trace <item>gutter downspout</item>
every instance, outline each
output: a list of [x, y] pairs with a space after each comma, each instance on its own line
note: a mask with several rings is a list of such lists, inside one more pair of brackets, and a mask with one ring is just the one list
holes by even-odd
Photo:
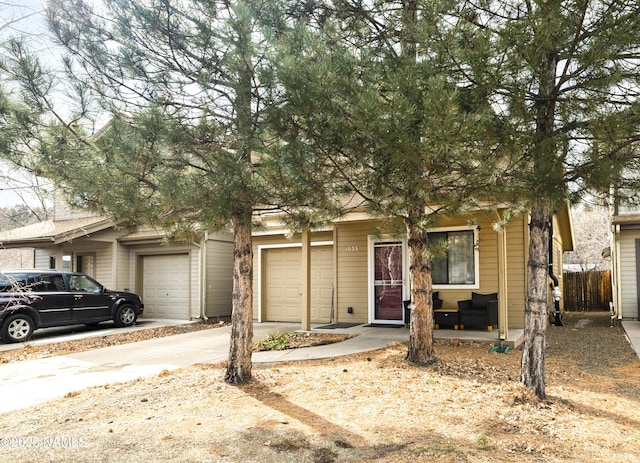
[[613, 268], [612, 274], [614, 283], [614, 309], [618, 320], [622, 320], [622, 305], [621, 282], [621, 235], [620, 237], [621, 229], [620, 225], [615, 225], [614, 232], [614, 248], [613, 252], [615, 253], [612, 260]]
[[200, 286], [200, 318], [205, 322], [209, 321], [206, 315], [206, 311], [207, 277], [206, 267], [207, 263], [206, 254], [207, 254], [208, 232], [206, 231], [202, 239], [200, 247], [200, 276], [199, 280]]
[[553, 271], [554, 253], [554, 231], [553, 217], [552, 217], [550, 226], [549, 239], [549, 249], [548, 270], [549, 276], [553, 282], [553, 289], [552, 293], [554, 301], [554, 326], [564, 326], [562, 320], [562, 315], [560, 309], [560, 302], [561, 292], [559, 288], [559, 280]]

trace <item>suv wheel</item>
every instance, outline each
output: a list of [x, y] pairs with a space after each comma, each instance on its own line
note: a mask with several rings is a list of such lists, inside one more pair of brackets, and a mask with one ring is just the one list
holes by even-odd
[[135, 322], [137, 317], [136, 312], [133, 306], [129, 304], [124, 304], [117, 309], [114, 317], [114, 321], [116, 326], [121, 327], [132, 326]]
[[3, 324], [0, 336], [5, 342], [24, 342], [28, 340], [34, 331], [34, 321], [28, 316], [20, 314], [15, 314], [8, 317]]

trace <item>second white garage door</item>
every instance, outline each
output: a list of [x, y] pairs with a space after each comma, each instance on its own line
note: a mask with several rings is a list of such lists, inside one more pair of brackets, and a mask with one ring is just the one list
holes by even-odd
[[190, 319], [189, 308], [190, 304], [189, 289], [189, 254], [178, 254], [176, 255], [167, 255], [147, 256], [143, 257], [143, 290], [142, 299], [145, 307], [144, 312], [144, 317], [155, 318]]
[[[268, 249], [263, 251], [263, 320], [268, 321], [297, 322], [301, 321], [302, 302], [301, 297], [301, 247], [285, 248]], [[328, 246], [312, 247], [311, 254], [311, 321], [315, 323], [329, 323], [332, 298], [333, 268], [333, 256], [332, 247]]]

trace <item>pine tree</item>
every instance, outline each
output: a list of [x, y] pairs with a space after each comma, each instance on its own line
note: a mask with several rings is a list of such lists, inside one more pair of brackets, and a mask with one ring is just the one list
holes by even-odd
[[[277, 97], [277, 89], [267, 57], [275, 38], [284, 31], [286, 16], [275, 2], [194, 0], [189, 2], [115, 0], [96, 5], [80, 0], [52, 0], [48, 10], [49, 23], [59, 42], [66, 48], [65, 69], [75, 97], [75, 111], [64, 114], [56, 111], [56, 99], [30, 74], [20, 76], [24, 90], [54, 119], [35, 152], [36, 168], [68, 190], [68, 197], [77, 204], [109, 215], [124, 226], [150, 224], [164, 228], [171, 239], [186, 239], [230, 225], [234, 236], [233, 303], [231, 345], [225, 381], [236, 385], [251, 379], [252, 318], [252, 215], [257, 208], [286, 205], [288, 211], [309, 218], [310, 200], [305, 195], [313, 185], [298, 186], [299, 190], [279, 190], [278, 185], [296, 188], [296, 182], [279, 182], [276, 159], [281, 153], [273, 133], [265, 127], [265, 110]], [[105, 126], [105, 113], [111, 117]]]
[[441, 215], [459, 211], [473, 203], [479, 190], [476, 183], [482, 175], [494, 176], [497, 157], [488, 154], [492, 141], [478, 137], [481, 128], [495, 115], [482, 95], [449, 79], [447, 63], [440, 59], [446, 53], [431, 37], [447, 3], [408, 1], [400, 2], [341, 2], [313, 10], [314, 16], [299, 27], [279, 60], [278, 75], [287, 92], [287, 104], [280, 109], [284, 138], [289, 128], [287, 142], [303, 139], [309, 162], [319, 170], [330, 170], [337, 189], [340, 184], [346, 193], [350, 191], [365, 204], [371, 213], [384, 219], [401, 220], [409, 247], [412, 311], [407, 359], [419, 365], [434, 362], [431, 256], [435, 249], [429, 241], [428, 230]]
[[639, 76], [640, 39], [638, 35], [640, 3], [634, 0], [586, 1], [585, 0], [524, 2], [492, 1], [477, 3], [453, 2], [448, 21], [442, 24], [443, 38], [447, 38], [453, 75], [484, 92], [494, 103], [502, 130], [501, 141], [512, 147], [508, 169], [504, 169], [505, 180], [496, 191], [507, 201], [527, 204], [530, 212], [530, 233], [524, 349], [521, 368], [521, 381], [541, 398], [545, 397], [544, 361], [548, 298], [549, 238], [553, 215], [569, 200], [576, 200], [586, 192], [606, 193], [611, 185], [638, 186], [637, 175], [629, 175], [638, 168], [640, 135]]
[[526, 207], [530, 214], [530, 238], [524, 350], [521, 380], [540, 397], [544, 397], [544, 351], [548, 299], [549, 241], [553, 215], [568, 201], [577, 201], [583, 193], [606, 193], [613, 184], [632, 195], [637, 185], [639, 126], [638, 87], [638, 2], [634, 0], [586, 1], [488, 2], [405, 2], [339, 2], [315, 10], [315, 29], [299, 40], [310, 45], [297, 51], [302, 59], [284, 63], [281, 77], [290, 90], [291, 125], [321, 154], [319, 165], [329, 166], [368, 202], [371, 212], [403, 218], [411, 250], [414, 315], [408, 359], [419, 362], [432, 361], [428, 226], [433, 216], [423, 208], [430, 204], [468, 207], [477, 199], [509, 202], [516, 211]]

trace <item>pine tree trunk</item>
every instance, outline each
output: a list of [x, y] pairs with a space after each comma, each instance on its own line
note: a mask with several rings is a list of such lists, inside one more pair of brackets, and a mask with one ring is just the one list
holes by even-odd
[[253, 335], [253, 310], [252, 306], [253, 294], [252, 288], [253, 270], [251, 211], [239, 212], [233, 217], [234, 239], [234, 264], [232, 305], [233, 303], [229, 359], [225, 378], [226, 382], [237, 385], [247, 383], [251, 378], [252, 364], [251, 359]]
[[556, 71], [558, 64], [558, 53], [554, 50], [547, 50], [541, 62], [538, 93], [535, 104], [536, 112], [536, 130], [534, 140], [534, 156], [531, 213], [529, 253], [527, 281], [528, 285], [528, 297], [525, 309], [524, 347], [521, 365], [521, 381], [541, 399], [545, 399], [545, 348], [548, 313], [548, 268], [550, 229], [553, 217], [552, 198], [562, 197], [557, 192], [558, 188], [563, 188], [562, 170], [558, 167], [563, 165], [557, 160], [557, 146], [554, 136], [555, 108], [556, 104]]
[[411, 293], [414, 307], [411, 312], [410, 333], [408, 351], [406, 359], [414, 364], [425, 365], [430, 364], [436, 361], [434, 354], [433, 330], [434, 326], [433, 315], [431, 263], [426, 251], [428, 243], [427, 232], [419, 228], [413, 223], [407, 220], [407, 230], [410, 265]]
[[234, 106], [237, 127], [236, 138], [238, 149], [239, 176], [237, 180], [235, 195], [236, 209], [232, 217], [234, 237], [234, 267], [232, 305], [232, 326], [229, 357], [225, 381], [232, 384], [244, 384], [250, 380], [252, 367], [251, 359], [253, 335], [253, 266], [252, 243], [252, 201], [250, 195], [252, 142], [254, 135], [252, 103], [253, 61], [251, 41], [251, 19], [247, 16], [240, 16], [232, 23], [238, 38], [235, 47], [236, 58], [235, 67], [237, 81], [234, 86], [235, 93]]
[[[433, 315], [431, 261], [427, 254], [428, 236], [425, 228], [416, 226], [424, 216], [424, 205], [419, 197], [414, 199], [414, 206], [410, 207], [405, 221], [407, 230], [410, 265], [411, 297], [414, 306], [411, 312], [410, 333], [407, 360], [418, 365], [426, 365], [435, 362], [433, 336]], [[407, 65], [414, 66], [417, 61], [416, 28], [418, 7], [416, 0], [407, 0], [402, 2], [402, 30], [400, 40], [403, 59]], [[419, 123], [420, 117], [417, 117], [411, 129], [411, 134], [414, 146], [420, 146], [421, 127]], [[416, 82], [410, 79], [403, 90], [409, 99], [417, 99]]]
[[541, 399], [545, 399], [545, 352], [546, 332], [548, 316], [548, 302], [547, 295], [549, 243], [552, 216], [549, 202], [544, 200], [537, 200], [532, 204], [531, 211], [530, 238], [528, 266], [528, 299], [526, 303], [524, 341], [521, 369], [521, 382], [534, 391], [537, 397]]

